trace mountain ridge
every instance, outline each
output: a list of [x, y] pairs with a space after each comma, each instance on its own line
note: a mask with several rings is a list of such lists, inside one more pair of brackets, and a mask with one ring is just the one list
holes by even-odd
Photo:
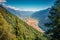
[[49, 20], [48, 16], [49, 14], [50, 8], [44, 10], [38, 11], [31, 15], [33, 16], [30, 16], [34, 19], [37, 19], [39, 23], [38, 22], [38, 26], [40, 26], [40, 28], [41, 28], [45, 31], [49, 30], [46, 28], [48, 27], [45, 27], [44, 23], [49, 22], [48, 20]]
[[[33, 25], [32, 27], [38, 30], [40, 32], [44, 33], [44, 31], [42, 29], [38, 27], [38, 23], [35, 24], [32, 19], [31, 16], [34, 12], [31, 11], [19, 11], [19, 10], [15, 10], [11, 8], [10, 7], [4, 6], [4, 8], [6, 8], [10, 12], [17, 16], [21, 19], [26, 22], [28, 25]], [[34, 23], [32, 24], [29, 22], [29, 18], [31, 22]], [[33, 24], [37, 25], [37, 26], [34, 26]], [[27, 20], [28, 20], [28, 21]], [[35, 20], [34, 21], [35, 21]], [[38, 21], [37, 21], [38, 22]], [[36, 28], [35, 28], [36, 27]], [[38, 28], [38, 29], [37, 28]]]
[[[0, 33], [1, 37], [0, 40], [43, 40], [47, 40], [47, 39], [44, 34], [41, 33], [36, 30], [27, 24], [16, 16], [11, 13], [4, 8], [4, 7], [0, 5], [0, 19], [1, 17], [0, 22], [0, 30], [1, 34]], [[3, 35], [1, 35], [2, 33]], [[11, 36], [12, 34], [12, 38]], [[3, 19], [3, 20], [2, 21], [2, 19]], [[4, 22], [4, 20], [5, 20], [5, 21]], [[5, 24], [5, 22], [6, 22], [6, 23]], [[2, 30], [3, 29], [5, 30]], [[2, 32], [2, 31], [3, 31], [4, 32]], [[4, 36], [4, 39], [3, 38]]]

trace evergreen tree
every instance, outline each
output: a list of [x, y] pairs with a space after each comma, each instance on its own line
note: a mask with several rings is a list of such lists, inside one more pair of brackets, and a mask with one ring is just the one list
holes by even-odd
[[49, 27], [51, 30], [48, 31], [49, 36], [48, 34], [48, 36], [52, 39], [50, 40], [60, 40], [60, 0], [56, 0], [56, 2], [54, 6], [52, 7], [50, 11], [50, 15], [48, 16], [50, 20], [50, 23], [46, 23], [45, 26]]

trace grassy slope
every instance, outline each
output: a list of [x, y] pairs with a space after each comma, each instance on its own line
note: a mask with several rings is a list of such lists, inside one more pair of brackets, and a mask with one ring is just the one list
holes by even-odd
[[0, 8], [0, 40], [47, 40], [46, 36], [36, 30], [21, 20], [16, 16], [6, 10], [5, 8], [1, 7]]

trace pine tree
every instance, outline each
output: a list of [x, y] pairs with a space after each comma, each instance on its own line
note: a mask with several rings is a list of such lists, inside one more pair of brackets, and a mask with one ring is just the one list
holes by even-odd
[[50, 13], [50, 15], [48, 16], [50, 20], [50, 23], [47, 23], [44, 25], [50, 28], [52, 28], [52, 29], [48, 31], [49, 36], [48, 34], [48, 36], [52, 39], [50, 40], [60, 40], [60, 0], [56, 0], [56, 1], [55, 5], [51, 8]]

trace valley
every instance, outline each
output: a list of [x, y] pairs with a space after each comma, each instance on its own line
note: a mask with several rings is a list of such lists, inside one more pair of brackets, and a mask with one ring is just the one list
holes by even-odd
[[[48, 20], [44, 18], [48, 18], [47, 17], [49, 13], [48, 13], [50, 9], [46, 9], [33, 12], [34, 11], [26, 11], [16, 10], [6, 6], [3, 7], [7, 9], [7, 10], [15, 15], [24, 21], [28, 24], [32, 26], [33, 26], [33, 28], [38, 29], [38, 31], [42, 29], [42, 30], [46, 31], [47, 29], [44, 25], [44, 23]], [[45, 15], [45, 13], [46, 13], [46, 14]], [[43, 18], [43, 16], [44, 16], [44, 17]], [[35, 21], [35, 19], [36, 19], [36, 20]], [[39, 21], [38, 22], [38, 20], [39, 20]], [[33, 21], [34, 21], [34, 22], [33, 23]], [[31, 22], [32, 22], [32, 23], [31, 24]], [[37, 28], [35, 28], [35, 27], [36, 27]]]
[[44, 33], [44, 32], [38, 25], [38, 20], [30, 18], [27, 18], [25, 22], [29, 25], [32, 26], [32, 27], [40, 32]]
[[[30, 26], [30, 23], [29, 20], [27, 23], [22, 20], [18, 17], [7, 10], [1, 5], [0, 6], [0, 37], [1, 35], [0, 40], [48, 40], [47, 39], [47, 38], [45, 34], [41, 32], [38, 31], [31, 26], [35, 26], [33, 25]], [[35, 23], [33, 19], [32, 22], [30, 19], [30, 21], [34, 24]], [[29, 24], [29, 25], [27, 24], [28, 22]], [[37, 23], [37, 22], [36, 21], [36, 23]], [[3, 39], [3, 38], [4, 38], [5, 39]]]

